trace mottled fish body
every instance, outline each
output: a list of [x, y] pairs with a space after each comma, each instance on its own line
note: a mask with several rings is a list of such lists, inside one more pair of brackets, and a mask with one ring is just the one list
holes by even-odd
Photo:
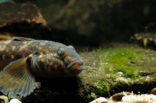
[[[39, 85], [35, 80], [35, 76], [52, 77], [56, 76], [60, 77], [69, 76], [75, 76], [81, 72], [84, 68], [82, 59], [80, 57], [72, 46], [67, 46], [61, 43], [51, 41], [41, 40], [36, 40], [28, 38], [16, 37], [11, 38], [3, 37], [6, 39], [0, 41], [0, 71], [1, 69], [0, 76], [0, 91], [9, 96], [9, 97], [13, 97], [17, 96], [24, 97], [28, 95], [32, 92], [33, 92], [35, 88], [39, 86]], [[0, 37], [1, 38], [4, 36]]]

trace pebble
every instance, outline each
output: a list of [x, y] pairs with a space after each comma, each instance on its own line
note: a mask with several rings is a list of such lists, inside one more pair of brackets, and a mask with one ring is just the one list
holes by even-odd
[[9, 101], [7, 96], [2, 95], [1, 94], [0, 99], [4, 101], [3, 103], [8, 103], [8, 101]]
[[111, 98], [113, 101], [121, 101], [123, 96], [130, 95], [132, 93], [128, 92], [122, 92], [114, 94]]
[[136, 95], [132, 94], [132, 95], [123, 96], [122, 100], [120, 100], [124, 103], [156, 103], [156, 95], [150, 94], [146, 94]]
[[150, 94], [139, 94], [139, 95], [128, 92], [120, 92], [122, 93], [117, 93], [112, 96], [111, 97], [107, 99], [103, 97], [98, 98], [94, 100], [91, 102], [89, 103], [156, 103], [156, 95]]
[[9, 103], [23, 103], [17, 99], [11, 99]]
[[15, 99], [15, 98], [10, 100], [10, 102], [9, 101], [8, 97], [4, 95], [0, 95], [0, 99], [4, 102], [3, 103], [23, 103], [17, 99]]
[[107, 103], [108, 102], [106, 98], [102, 97], [100, 97], [96, 99], [89, 103]]
[[153, 88], [150, 93], [156, 95], [156, 88]]

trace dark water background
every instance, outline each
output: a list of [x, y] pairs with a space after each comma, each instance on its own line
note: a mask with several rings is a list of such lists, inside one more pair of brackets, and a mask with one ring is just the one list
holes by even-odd
[[130, 36], [137, 32], [154, 32], [156, 20], [156, 1], [154, 0], [13, 0], [17, 2], [22, 2], [29, 1], [33, 2], [38, 6], [42, 13], [44, 17], [45, 18], [52, 29], [52, 33], [50, 35], [51, 40], [53, 40], [69, 44], [85, 45], [90, 46], [96, 46], [109, 42], [125, 42], [129, 41]]

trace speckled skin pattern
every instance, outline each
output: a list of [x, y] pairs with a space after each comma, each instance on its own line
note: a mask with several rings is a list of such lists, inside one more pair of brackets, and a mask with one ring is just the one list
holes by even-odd
[[[0, 70], [4, 70], [2, 69], [11, 62], [21, 58], [23, 58], [27, 57], [28, 59], [28, 67], [30, 70], [32, 72], [37, 75], [46, 76], [71, 76], [79, 74], [84, 68], [83, 63], [83, 62], [78, 54], [72, 46], [67, 46], [61, 43], [51, 41], [41, 40], [32, 40], [30, 39], [18, 40], [14, 39], [16, 40], [8, 40], [0, 41]], [[57, 52], [59, 48], [63, 52], [62, 55], [58, 55]]]

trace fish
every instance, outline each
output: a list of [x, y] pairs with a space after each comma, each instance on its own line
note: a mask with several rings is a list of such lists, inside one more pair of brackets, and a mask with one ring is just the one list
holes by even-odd
[[59, 77], [70, 77], [77, 76], [81, 71], [85, 69], [85, 67], [83, 61], [73, 46], [69, 45], [68, 46], [64, 44], [58, 42], [45, 40], [38, 40], [30, 38], [20, 37], [14, 37], [2, 36], [1, 34], [0, 39], [0, 91], [4, 94], [8, 96], [9, 98], [13, 98], [17, 96], [21, 97], [25, 97], [31, 94], [34, 90], [40, 86], [40, 82], [36, 81], [35, 78], [38, 77], [44, 77], [48, 78]]

